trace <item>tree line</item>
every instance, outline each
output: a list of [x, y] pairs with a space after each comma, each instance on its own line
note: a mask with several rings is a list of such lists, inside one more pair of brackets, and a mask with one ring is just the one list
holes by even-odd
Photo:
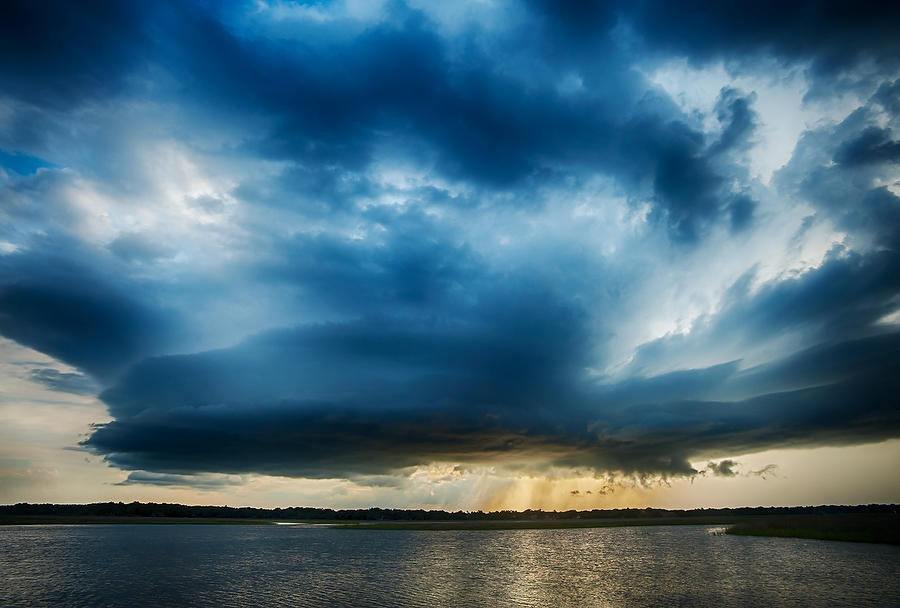
[[17, 516], [127, 517], [218, 518], [271, 520], [392, 521], [483, 521], [613, 519], [680, 518], [724, 516], [801, 515], [851, 513], [880, 513], [897, 514], [900, 506], [890, 504], [720, 508], [692, 509], [688, 510], [643, 508], [548, 511], [541, 510], [457, 511], [410, 509], [388, 509], [375, 507], [364, 509], [338, 509], [311, 507], [263, 508], [219, 506], [195, 506], [170, 503], [106, 502], [86, 504], [40, 504], [20, 503], [12, 505], [0, 505], [0, 515]]

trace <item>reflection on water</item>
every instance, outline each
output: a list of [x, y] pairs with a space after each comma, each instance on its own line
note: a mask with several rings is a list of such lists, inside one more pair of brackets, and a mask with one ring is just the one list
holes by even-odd
[[106, 526], [0, 526], [0, 606], [310, 606], [657, 606], [900, 606], [900, 547], [788, 539], [718, 536], [705, 526], [499, 531], [357, 531], [298, 526], [159, 525], [114, 525]]

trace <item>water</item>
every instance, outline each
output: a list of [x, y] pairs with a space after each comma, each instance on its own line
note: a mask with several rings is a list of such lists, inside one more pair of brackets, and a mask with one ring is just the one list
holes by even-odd
[[611, 607], [662, 606], [900, 606], [900, 547], [832, 542], [713, 535], [707, 526], [501, 531], [362, 531], [292, 526], [186, 525], [95, 525], [91, 526], [0, 526], [0, 606], [211, 607], [263, 606], [597, 606]]

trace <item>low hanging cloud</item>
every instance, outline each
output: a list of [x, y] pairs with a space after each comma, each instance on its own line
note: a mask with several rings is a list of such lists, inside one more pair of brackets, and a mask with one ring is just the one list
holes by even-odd
[[[793, 386], [736, 401], [703, 401], [690, 397], [691, 390], [661, 402], [606, 401], [596, 384], [568, 375], [542, 340], [494, 344], [481, 334], [442, 336], [429, 328], [398, 332], [381, 321], [375, 326], [328, 327], [275, 333], [232, 349], [193, 356], [151, 360], [134, 368], [121, 384], [101, 395], [117, 420], [99, 427], [84, 444], [119, 467], [166, 471], [252, 472], [311, 477], [342, 477], [393, 472], [431, 462], [456, 462], [557, 465], [646, 474], [689, 475], [697, 473], [687, 462], [704, 453], [744, 453], [780, 447], [846, 444], [876, 441], [894, 436], [900, 423], [893, 400], [897, 362], [852, 359], [852, 352], [898, 348], [900, 334], [881, 336], [833, 350], [812, 349], [779, 364], [808, 369], [838, 367], [831, 379], [810, 378], [805, 388]], [[722, 381], [721, 392], [741, 379], [737, 373]], [[777, 364], [755, 372], [779, 377]], [[414, 346], [424, 341], [442, 346], [421, 351]], [[734, 466], [725, 461], [714, 472], [728, 474]], [[782, 383], [800, 382], [800, 376], [788, 375]], [[562, 341], [560, 351], [569, 354], [571, 345]], [[537, 329], [537, 319], [523, 325]]]
[[122, 481], [115, 484], [120, 486], [141, 485], [172, 487], [183, 487], [204, 490], [219, 490], [230, 487], [244, 485], [245, 479], [240, 476], [229, 475], [193, 474], [165, 474], [142, 471], [133, 471]]
[[747, 475], [757, 476], [766, 479], [768, 475], [769, 477], [777, 477], [778, 466], [775, 464], [769, 464], [757, 470], [749, 471]]
[[737, 471], [734, 470], [738, 463], [730, 459], [726, 459], [718, 462], [710, 462], [707, 466], [707, 470], [711, 472], [713, 475], [723, 477], [734, 477], [738, 475]]
[[42, 385], [51, 390], [61, 392], [83, 395], [96, 395], [99, 389], [98, 385], [92, 380], [81, 373], [62, 372], [56, 369], [50, 368], [36, 368], [29, 371], [29, 379]]
[[778, 465], [774, 464], [770, 464], [763, 467], [761, 469], [742, 472], [740, 463], [731, 459], [724, 459], [718, 462], [709, 462], [706, 468], [701, 473], [709, 472], [715, 476], [729, 478], [740, 476], [747, 477], [753, 476], [765, 479], [769, 476], [777, 476]]

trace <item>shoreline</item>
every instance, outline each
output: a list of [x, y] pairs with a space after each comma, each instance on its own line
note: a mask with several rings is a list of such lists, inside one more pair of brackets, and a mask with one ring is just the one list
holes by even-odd
[[720, 519], [689, 519], [543, 520], [475, 521], [430, 521], [396, 520], [392, 521], [350, 520], [305, 520], [283, 519], [279, 520], [239, 518], [127, 517], [43, 516], [0, 516], [0, 525], [124, 525], [133, 524], [146, 525], [187, 524], [210, 525], [321, 525], [336, 529], [403, 530], [492, 530], [547, 529], [622, 527], [638, 527], [668, 525], [727, 525], [736, 522]]
[[126, 516], [0, 515], [0, 526], [83, 525], [222, 525], [322, 526], [338, 530], [439, 531], [481, 531], [548, 530], [661, 526], [725, 526], [723, 533], [728, 535], [839, 541], [900, 545], [900, 518], [891, 514], [822, 514], [787, 517], [779, 516], [748, 517], [744, 516], [616, 518], [480, 520], [458, 521], [309, 519], [280, 519], [204, 517]]

